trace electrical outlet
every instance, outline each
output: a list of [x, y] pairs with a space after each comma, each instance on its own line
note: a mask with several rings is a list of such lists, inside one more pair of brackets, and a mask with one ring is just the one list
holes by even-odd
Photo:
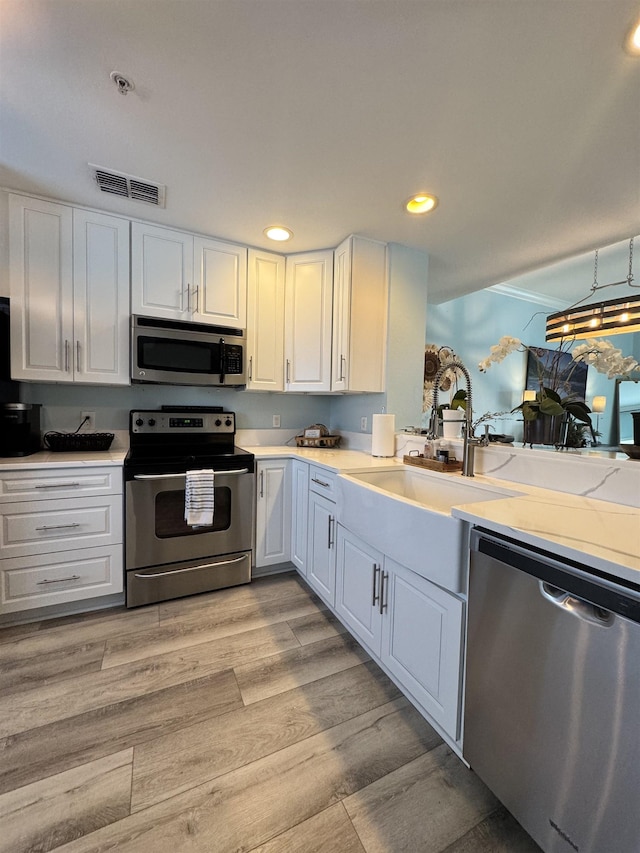
[[85, 421], [84, 422], [81, 428], [81, 432], [91, 432], [95, 431], [96, 412], [92, 411], [81, 411], [81, 421]]
[[276, 428], [280, 428], [281, 423], [281, 419], [280, 415], [274, 413], [273, 418], [273, 427]]
[[361, 418], [361, 431], [366, 431], [367, 429], [368, 424], [368, 420], [366, 416], [362, 417]]

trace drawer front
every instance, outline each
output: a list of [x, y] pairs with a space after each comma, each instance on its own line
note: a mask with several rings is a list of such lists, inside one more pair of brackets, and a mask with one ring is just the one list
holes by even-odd
[[122, 543], [122, 496], [85, 498], [81, 501], [66, 500], [14, 503], [3, 505], [0, 514], [0, 552], [3, 558], [25, 556]]
[[36, 471], [8, 471], [0, 474], [0, 503], [30, 500], [43, 500], [95, 495], [122, 494], [122, 467], [105, 467], [71, 468], [65, 469], [43, 467]]
[[309, 474], [309, 490], [323, 495], [331, 500], [335, 501], [336, 477], [335, 473], [319, 466], [310, 465]]
[[13, 612], [121, 592], [123, 588], [123, 558], [122, 545], [105, 548], [82, 549], [63, 555], [41, 555], [0, 561], [2, 581], [0, 612]]

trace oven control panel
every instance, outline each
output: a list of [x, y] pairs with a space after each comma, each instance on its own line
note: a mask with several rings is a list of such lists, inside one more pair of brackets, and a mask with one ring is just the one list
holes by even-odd
[[138, 435], [160, 435], [231, 434], [235, 434], [235, 413], [229, 412], [199, 413], [155, 410], [131, 411], [130, 416], [130, 433]]

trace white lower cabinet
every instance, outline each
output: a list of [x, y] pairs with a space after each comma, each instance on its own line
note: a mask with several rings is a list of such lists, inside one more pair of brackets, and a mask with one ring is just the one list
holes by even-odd
[[335, 611], [344, 623], [382, 664], [398, 684], [454, 741], [458, 739], [464, 605], [463, 601], [375, 550], [343, 527], [338, 526]]
[[309, 479], [309, 467], [308, 463], [293, 459], [291, 468], [292, 488], [291, 539], [291, 559], [297, 570], [306, 577], [307, 571], [308, 525], [308, 501]]
[[122, 468], [110, 466], [83, 468], [68, 466], [46, 466], [36, 471], [18, 469], [2, 471], [0, 478], [0, 613], [11, 613], [34, 608], [68, 603], [123, 592], [123, 517]]
[[308, 519], [308, 566], [306, 576], [307, 581], [327, 603], [333, 606], [335, 598], [336, 546], [335, 536], [336, 532], [335, 503], [311, 490], [309, 494]]
[[290, 561], [291, 555], [291, 489], [289, 473], [289, 460], [285, 459], [258, 461], [256, 468], [257, 478], [256, 513], [256, 540], [255, 559], [256, 569]]

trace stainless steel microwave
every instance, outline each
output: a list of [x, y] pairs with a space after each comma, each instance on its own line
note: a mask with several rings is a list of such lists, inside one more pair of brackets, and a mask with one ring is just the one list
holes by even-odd
[[160, 383], [181, 385], [238, 386], [246, 384], [245, 353], [246, 338], [243, 330], [203, 324], [152, 318], [134, 315], [132, 321], [131, 364], [131, 380], [136, 383]]

